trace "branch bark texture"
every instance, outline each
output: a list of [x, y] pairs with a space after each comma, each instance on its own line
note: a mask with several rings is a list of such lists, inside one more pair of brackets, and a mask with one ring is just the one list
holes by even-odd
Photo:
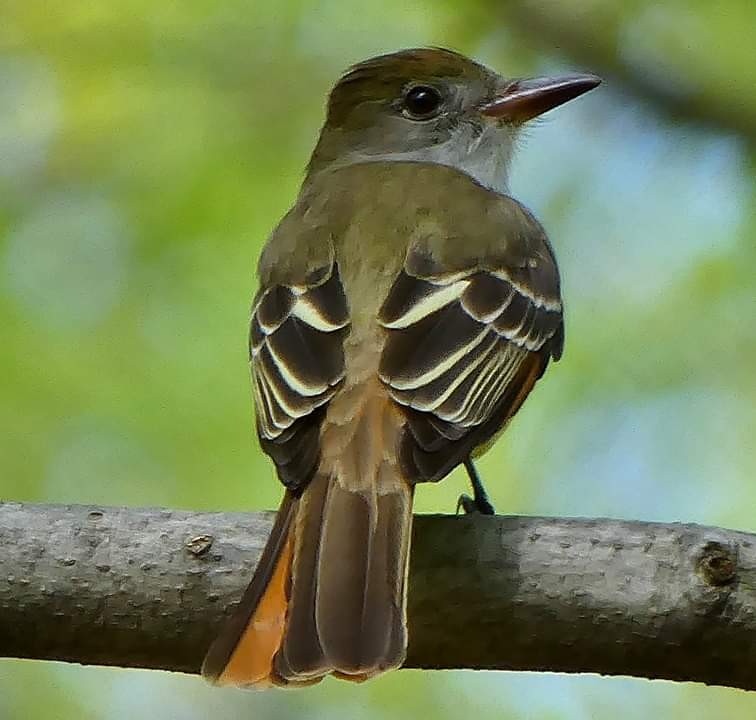
[[[696, 681], [754, 690], [756, 679], [756, 535], [693, 525], [550, 518], [455, 516], [417, 516], [415, 523], [409, 585], [410, 643], [407, 666], [419, 668], [474, 668], [596, 673]], [[204, 513], [168, 510], [7, 504], [0, 504], [0, 656], [159, 669], [196, 673], [215, 632], [236, 605], [254, 569], [272, 523], [272, 514]]]

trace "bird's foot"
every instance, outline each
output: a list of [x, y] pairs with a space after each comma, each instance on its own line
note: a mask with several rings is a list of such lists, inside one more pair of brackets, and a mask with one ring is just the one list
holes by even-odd
[[460, 495], [457, 503], [456, 512], [458, 515], [461, 507], [466, 514], [477, 513], [483, 515], [495, 515], [495, 509], [490, 501], [477, 471], [469, 457], [464, 461], [464, 465], [470, 480], [473, 493], [473, 498], [465, 494]]
[[466, 494], [461, 494], [458, 499], [456, 509], [456, 514], [459, 514], [461, 509], [466, 514], [495, 515], [495, 509], [487, 497], [483, 497], [473, 498]]

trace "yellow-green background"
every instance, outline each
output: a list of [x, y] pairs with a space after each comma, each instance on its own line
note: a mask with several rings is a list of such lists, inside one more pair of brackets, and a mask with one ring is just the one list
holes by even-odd
[[[266, 235], [293, 199], [322, 117], [325, 92], [344, 67], [370, 54], [421, 44], [451, 45], [511, 75], [583, 69], [606, 75], [604, 87], [534, 125], [514, 166], [513, 191], [542, 218], [553, 239], [564, 276], [568, 331], [564, 360], [552, 368], [503, 440], [481, 465], [500, 512], [697, 521], [755, 531], [756, 200], [756, 6], [749, 0], [718, 3], [579, 0], [542, 2], [187, 0], [181, 2], [4, 0], [0, 8], [0, 499], [254, 510], [276, 506], [280, 488], [254, 441], [244, 342], [255, 260]], [[250, 693], [212, 690], [195, 678], [159, 673], [0, 660], [0, 720], [350, 718], [690, 718], [756, 718], [756, 693], [638, 680], [500, 673], [402, 671], [358, 687], [332, 681], [301, 692]], [[452, 511], [464, 479], [457, 475], [440, 486], [420, 490], [419, 511]]]

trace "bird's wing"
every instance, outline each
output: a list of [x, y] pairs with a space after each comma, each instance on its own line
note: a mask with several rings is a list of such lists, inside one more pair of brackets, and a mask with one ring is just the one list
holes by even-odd
[[523, 207], [510, 198], [499, 196], [496, 202], [508, 204], [503, 215], [517, 221], [498, 225], [502, 235], [496, 253], [474, 240], [426, 237], [410, 245], [405, 264], [381, 308], [379, 319], [387, 333], [379, 374], [395, 401], [405, 407], [409, 425], [402, 448], [402, 459], [415, 481], [438, 480], [489, 439], [514, 415], [552, 357], [558, 360], [563, 344], [563, 321], [558, 272], [551, 248], [541, 226]]
[[289, 489], [296, 490], [305, 486], [314, 472], [318, 460], [319, 446], [318, 434], [324, 408], [337, 390], [344, 376], [343, 336], [349, 323], [348, 307], [336, 263], [332, 262], [298, 281], [274, 282], [260, 290], [253, 307], [250, 336], [250, 352], [259, 438], [263, 448], [274, 460], [281, 480]]

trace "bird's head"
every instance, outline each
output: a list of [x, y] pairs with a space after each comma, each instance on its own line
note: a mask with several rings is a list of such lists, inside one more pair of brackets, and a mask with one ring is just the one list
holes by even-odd
[[408, 49], [369, 59], [350, 68], [340, 79], [330, 94], [326, 120], [308, 169], [310, 177], [323, 170], [361, 162], [381, 160], [409, 160], [440, 163], [461, 169], [486, 186], [501, 190], [506, 188], [508, 167], [518, 132], [527, 121], [596, 87], [601, 82], [597, 76], [587, 74], [553, 78], [508, 79], [458, 53], [438, 48]]

